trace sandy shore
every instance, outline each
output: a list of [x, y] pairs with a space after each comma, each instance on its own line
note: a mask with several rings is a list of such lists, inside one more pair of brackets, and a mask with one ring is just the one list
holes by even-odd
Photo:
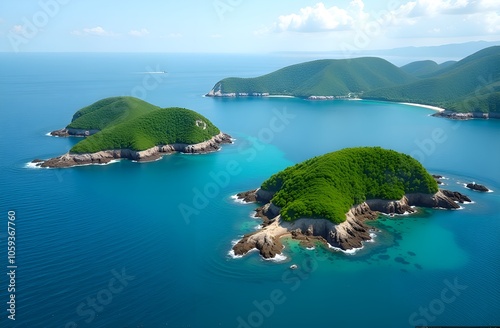
[[400, 104], [412, 106], [425, 108], [440, 112], [446, 111], [444, 110], [446, 109], [438, 107], [434, 106], [427, 105], [414, 103], [407, 103], [401, 102]]

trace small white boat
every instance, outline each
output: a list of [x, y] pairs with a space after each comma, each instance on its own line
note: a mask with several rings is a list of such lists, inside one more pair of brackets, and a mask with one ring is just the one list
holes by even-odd
[[299, 267], [295, 264], [292, 264], [290, 267], [290, 269], [294, 270], [298, 268]]

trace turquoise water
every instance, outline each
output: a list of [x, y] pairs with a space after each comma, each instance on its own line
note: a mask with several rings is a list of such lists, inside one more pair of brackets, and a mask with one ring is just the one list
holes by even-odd
[[[458, 122], [430, 117], [428, 109], [389, 103], [358, 101], [310, 102], [297, 99], [214, 99], [201, 97], [220, 79], [227, 76], [255, 76], [298, 61], [302, 58], [270, 56], [158, 55], [31, 54], [1, 55], [0, 74], [0, 168], [0, 212], [17, 211], [17, 319], [13, 323], [2, 310], [1, 327], [247, 327], [307, 326], [344, 327], [410, 327], [417, 324], [444, 325], [490, 325], [499, 323], [500, 293], [499, 233], [500, 179], [497, 171], [500, 164], [500, 120]], [[318, 247], [309, 251], [287, 239], [283, 262], [264, 261], [256, 253], [234, 260], [228, 253], [234, 241], [261, 223], [251, 217], [253, 206], [235, 203], [230, 197], [236, 193], [256, 187], [271, 174], [310, 157], [346, 147], [376, 145], [412, 154], [433, 173], [444, 175], [449, 188], [469, 195], [475, 201], [458, 211], [423, 210], [414, 216], [384, 218], [372, 223], [378, 236], [353, 256]], [[146, 100], [161, 106], [183, 106], [199, 111], [236, 139], [235, 144], [225, 146], [222, 151], [207, 155], [172, 155], [154, 163], [141, 164], [124, 161], [105, 166], [90, 166], [58, 170], [29, 169], [25, 163], [35, 158], [45, 158], [65, 153], [77, 140], [44, 136], [48, 132], [66, 125], [76, 110], [104, 97], [137, 93], [157, 67], [170, 73], [140, 95]], [[496, 192], [482, 194], [465, 189], [461, 183], [473, 180], [491, 187]], [[460, 287], [452, 302], [442, 302], [442, 291], [456, 281]], [[8, 301], [5, 277], [2, 273], [0, 300]], [[6, 218], [0, 230], [1, 244], [6, 246]], [[120, 289], [116, 277], [123, 273], [126, 278]], [[292, 262], [300, 265], [297, 271], [288, 270]], [[427, 317], [419, 311], [431, 307]]]

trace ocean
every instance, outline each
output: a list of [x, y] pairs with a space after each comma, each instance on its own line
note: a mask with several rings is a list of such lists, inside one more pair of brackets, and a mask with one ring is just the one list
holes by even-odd
[[[2, 306], [0, 327], [316, 327], [352, 327], [477, 326], [500, 325], [500, 218], [498, 212], [500, 205], [500, 120], [474, 120], [461, 122], [431, 117], [433, 110], [409, 105], [369, 101], [307, 101], [293, 98], [217, 99], [203, 97], [219, 79], [230, 76], [251, 77], [312, 58], [286, 55], [142, 54], [20, 54], [0, 54], [0, 161], [1, 263], [0, 298]], [[256, 252], [237, 259], [230, 255], [231, 245], [244, 234], [255, 230], [260, 221], [251, 216], [256, 205], [236, 203], [231, 195], [258, 187], [269, 176], [289, 166], [317, 155], [353, 146], [378, 146], [404, 152], [418, 159], [432, 173], [445, 176], [445, 187], [469, 195], [474, 202], [456, 211], [425, 209], [413, 216], [383, 217], [371, 223], [377, 231], [374, 240], [352, 255], [319, 247], [304, 249], [292, 240], [285, 240], [284, 255], [272, 261], [262, 260]], [[182, 106], [199, 112], [236, 140], [218, 152], [204, 155], [175, 154], [151, 163], [120, 162], [103, 166], [87, 166], [64, 169], [32, 169], [26, 164], [33, 159], [54, 157], [68, 151], [80, 139], [48, 137], [47, 132], [67, 126], [74, 112], [102, 98], [131, 94], [161, 107]], [[15, 320], [9, 319], [10, 281], [7, 245], [9, 210], [15, 212]], [[480, 193], [466, 189], [463, 184], [472, 181], [486, 185], [494, 192]], [[298, 270], [289, 270], [290, 264], [298, 264]]]

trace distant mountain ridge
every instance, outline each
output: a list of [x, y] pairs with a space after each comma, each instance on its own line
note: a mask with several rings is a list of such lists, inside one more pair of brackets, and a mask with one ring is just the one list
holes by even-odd
[[422, 61], [411, 63], [400, 68], [381, 58], [369, 57], [350, 59], [331, 59], [319, 60], [293, 65], [259, 77], [251, 78], [227, 78], [217, 82], [207, 96], [218, 97], [237, 97], [279, 95], [292, 96], [309, 99], [330, 99], [352, 97], [377, 100], [418, 103], [442, 107], [455, 112], [500, 112], [500, 46], [494, 46], [479, 51], [457, 62], [446, 62], [440, 65], [432, 61]]

